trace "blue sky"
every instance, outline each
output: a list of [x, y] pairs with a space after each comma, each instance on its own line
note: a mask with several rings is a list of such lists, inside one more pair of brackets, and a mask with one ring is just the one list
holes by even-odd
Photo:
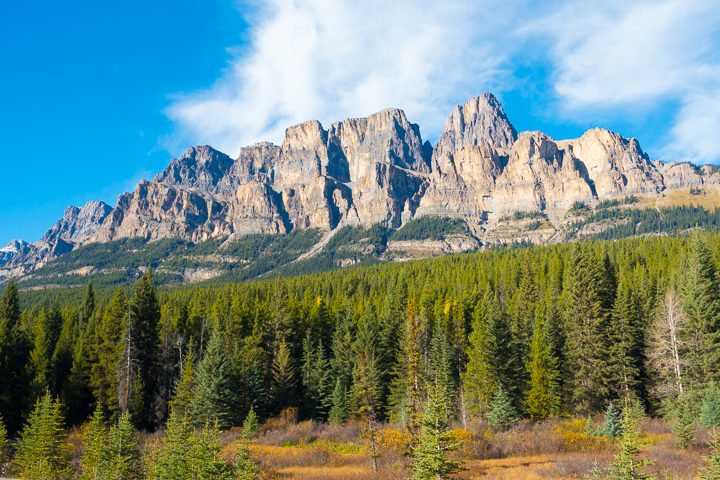
[[68, 206], [99, 198], [113, 205], [119, 193], [132, 189], [137, 179], [151, 177], [190, 144], [208, 143], [235, 156], [240, 146], [262, 140], [281, 141], [285, 126], [317, 117], [325, 124], [350, 116], [362, 116], [389, 106], [402, 107], [430, 141], [435, 141], [452, 106], [487, 90], [498, 94], [517, 130], [542, 130], [556, 138], [576, 137], [589, 127], [602, 126], [639, 139], [653, 158], [713, 163], [720, 161], [720, 16], [716, 0], [591, 1], [587, 0], [486, 0], [482, 2], [413, 0], [355, 2], [351, 0], [276, 0], [241, 2], [227, 0], [126, 2], [60, 1], [5, 2], [2, 9], [4, 24], [0, 32], [0, 138], [4, 149], [0, 162], [0, 245], [14, 238], [37, 240]]

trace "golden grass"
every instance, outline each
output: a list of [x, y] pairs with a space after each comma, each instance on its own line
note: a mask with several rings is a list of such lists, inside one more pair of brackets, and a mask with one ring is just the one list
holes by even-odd
[[698, 187], [703, 191], [698, 195], [690, 195], [690, 188], [686, 188], [669, 191], [658, 197], [639, 197], [640, 201], [636, 204], [636, 208], [658, 208], [689, 205], [696, 206], [700, 206], [710, 210], [720, 207], [720, 186], [714, 185], [706, 185]]
[[532, 456], [516, 457], [499, 459], [481, 460], [472, 460], [468, 461], [464, 464], [465, 472], [461, 473], [457, 478], [470, 479], [481, 479], [518, 480], [522, 479], [529, 480], [537, 480], [551, 478], [562, 478], [551, 474], [553, 463], [552, 457], [545, 455], [536, 455]]

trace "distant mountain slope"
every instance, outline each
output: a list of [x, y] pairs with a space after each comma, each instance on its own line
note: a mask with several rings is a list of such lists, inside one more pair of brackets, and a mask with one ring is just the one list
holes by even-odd
[[[236, 160], [208, 146], [191, 147], [152, 180], [141, 180], [133, 191], [121, 194], [114, 208], [100, 201], [66, 209], [64, 216], [35, 244], [16, 240], [0, 250], [0, 279], [26, 276], [27, 284], [50, 282], [43, 272], [61, 273], [51, 262], [73, 252], [77, 258], [103, 251], [96, 245], [114, 241], [115, 248], [106, 254], [126, 257], [128, 246], [141, 241], [143, 250], [160, 240], [183, 246], [185, 258], [199, 245], [216, 245], [212, 255], [223, 257], [223, 249], [249, 238], [272, 238], [273, 246], [290, 233], [315, 232], [301, 238], [315, 242], [277, 261], [255, 276], [279, 269], [293, 270], [310, 263], [336, 267], [373, 259], [396, 259], [456, 252], [521, 242], [537, 243], [556, 242], [581, 236], [592, 228], [576, 229], [590, 210], [610, 201], [631, 209], [697, 204], [710, 208], [720, 204], [720, 171], [715, 167], [652, 161], [636, 141], [603, 129], [591, 129], [577, 139], [557, 141], [540, 132], [516, 132], [495, 96], [485, 93], [452, 110], [441, 137], [434, 147], [422, 140], [419, 127], [409, 121], [400, 109], [387, 109], [367, 117], [334, 123], [326, 130], [317, 120], [289, 127], [281, 147], [266, 142], [243, 148]], [[386, 230], [384, 241], [371, 246], [346, 246], [335, 252], [332, 247], [347, 226], [359, 231]], [[194, 273], [174, 273], [176, 281], [191, 281], [227, 273], [229, 261], [222, 268], [198, 267]], [[435, 229], [452, 225], [453, 233], [438, 233], [442, 238], [407, 238], [407, 230]], [[615, 228], [629, 217], [608, 219], [595, 229]], [[175, 250], [155, 260], [164, 264], [179, 253]], [[392, 231], [406, 231], [393, 241]], [[242, 261], [259, 262], [260, 256]], [[439, 219], [420, 223], [421, 218]], [[350, 256], [349, 247], [358, 250]]]

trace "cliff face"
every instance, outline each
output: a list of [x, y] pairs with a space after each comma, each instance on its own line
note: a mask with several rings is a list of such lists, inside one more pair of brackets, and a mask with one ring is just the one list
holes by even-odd
[[637, 141], [603, 129], [591, 129], [577, 139], [557, 141], [540, 132], [517, 133], [495, 96], [485, 93], [452, 110], [435, 148], [422, 140], [419, 127], [408, 120], [402, 110], [388, 109], [366, 117], [334, 122], [327, 130], [316, 120], [289, 127], [281, 146], [265, 142], [243, 148], [236, 160], [206, 145], [191, 147], [152, 180], [141, 180], [133, 191], [121, 195], [115, 207], [92, 201], [82, 207], [68, 207], [64, 215], [37, 243], [13, 242], [0, 251], [0, 268], [7, 276], [33, 269], [83, 244], [133, 237], [150, 239], [177, 238], [198, 242], [212, 238], [235, 237], [255, 233], [287, 234], [291, 231], [312, 228], [329, 232], [340, 226], [384, 224], [395, 229], [413, 218], [429, 215], [461, 217], [477, 235], [485, 237], [513, 212], [541, 213], [557, 224], [576, 201], [590, 204], [630, 195], [659, 196], [670, 190], [720, 183], [717, 168], [651, 161]]

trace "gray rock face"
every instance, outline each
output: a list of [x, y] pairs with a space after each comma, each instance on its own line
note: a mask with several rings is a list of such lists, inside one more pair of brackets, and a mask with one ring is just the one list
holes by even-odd
[[[114, 209], [102, 202], [91, 202], [79, 208], [69, 206], [63, 217], [36, 243], [12, 242], [0, 251], [0, 275], [28, 271], [83, 244], [138, 236], [152, 240], [172, 237], [197, 242], [213, 238], [261, 233], [284, 234], [297, 229], [316, 228], [327, 232], [343, 225], [371, 225], [379, 222], [394, 228], [417, 216], [436, 215], [462, 217], [474, 232], [486, 239], [502, 237], [494, 232], [514, 212], [541, 212], [553, 220], [562, 219], [575, 201], [591, 203], [632, 194], [658, 196], [669, 190], [720, 183], [720, 168], [699, 167], [686, 163], [652, 162], [637, 141], [603, 129], [591, 129], [577, 139], [557, 141], [540, 132], [517, 133], [495, 96], [485, 93], [452, 110], [435, 148], [422, 140], [419, 127], [408, 120], [403, 110], [387, 109], [364, 118], [347, 119], [332, 124], [327, 130], [316, 120], [289, 127], [281, 146], [265, 142], [242, 148], [236, 160], [206, 145], [191, 147], [151, 181], [142, 180], [132, 192], [121, 194]], [[552, 224], [535, 237], [542, 239], [553, 237]]]

